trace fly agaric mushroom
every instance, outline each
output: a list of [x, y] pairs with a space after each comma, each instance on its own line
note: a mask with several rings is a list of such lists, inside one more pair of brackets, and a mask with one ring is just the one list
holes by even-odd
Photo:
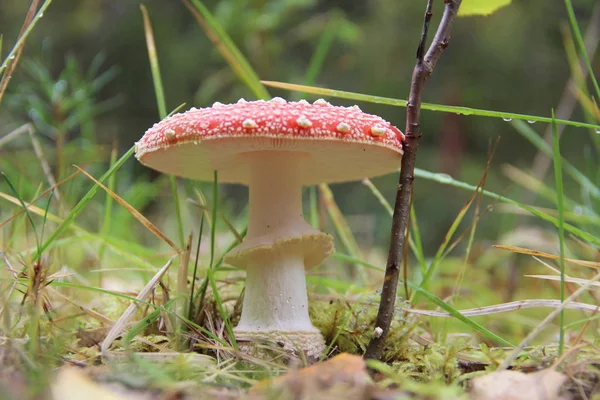
[[249, 185], [249, 218], [247, 235], [244, 241], [227, 255], [225, 260], [228, 264], [246, 269], [246, 287], [241, 318], [234, 332], [243, 350], [259, 354], [255, 342], [278, 343], [292, 354], [302, 351], [308, 359], [318, 359], [325, 347], [323, 337], [309, 319], [305, 275], [305, 269], [320, 265], [334, 250], [332, 237], [310, 226], [303, 218], [301, 189], [306, 185], [356, 180], [388, 173], [398, 169], [404, 135], [393, 125], [377, 116], [364, 113], [357, 107], [336, 107], [321, 99], [311, 104], [305, 101], [288, 102], [280, 97], [267, 101], [246, 102], [243, 98], [235, 104], [216, 103], [210, 108], [194, 109], [169, 117], [150, 128], [136, 145], [136, 156], [140, 162], [159, 171], [197, 180], [212, 180], [214, 170], [218, 170], [220, 182]]

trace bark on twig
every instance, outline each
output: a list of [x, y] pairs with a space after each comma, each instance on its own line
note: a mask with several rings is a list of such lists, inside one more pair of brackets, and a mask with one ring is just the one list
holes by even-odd
[[432, 14], [432, 6], [433, 0], [428, 0], [421, 38], [417, 51], [417, 61], [413, 72], [406, 114], [407, 118], [406, 122], [404, 150], [392, 224], [391, 238], [388, 257], [378, 313], [373, 337], [370, 342], [364, 355], [368, 359], [380, 359], [394, 313], [394, 309], [401, 262], [407, 237], [408, 223], [410, 212], [410, 201], [412, 194], [416, 153], [420, 136], [420, 109], [422, 101], [422, 93], [426, 81], [432, 73], [436, 63], [449, 43], [451, 29], [459, 7], [462, 0], [444, 0], [445, 6], [443, 15], [435, 36], [427, 52], [424, 52], [428, 29]]

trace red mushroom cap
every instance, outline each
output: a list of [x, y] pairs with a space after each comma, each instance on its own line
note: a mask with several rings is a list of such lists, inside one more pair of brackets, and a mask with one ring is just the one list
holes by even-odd
[[216, 103], [210, 108], [194, 109], [169, 117], [150, 128], [136, 145], [136, 157], [144, 164], [154, 169], [179, 176], [203, 180], [212, 180], [212, 170], [218, 170], [220, 182], [247, 183], [248, 173], [243, 161], [243, 153], [258, 151], [289, 151], [305, 153], [307, 160], [302, 170], [302, 183], [309, 184], [355, 180], [388, 173], [399, 168], [404, 136], [401, 131], [380, 117], [362, 112], [358, 107], [338, 107], [320, 99], [311, 104], [305, 101], [288, 102], [279, 97], [268, 101], [247, 102], [242, 99], [235, 104]]

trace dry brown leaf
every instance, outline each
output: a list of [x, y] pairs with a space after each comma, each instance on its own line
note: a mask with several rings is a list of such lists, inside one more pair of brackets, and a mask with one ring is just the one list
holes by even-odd
[[496, 372], [476, 378], [472, 381], [471, 400], [560, 400], [559, 393], [560, 388], [566, 379], [565, 375], [552, 369], [546, 369], [537, 372], [526, 374], [522, 372], [507, 370]]
[[[513, 246], [497, 245], [493, 245], [493, 247], [498, 249], [510, 251], [516, 253], [528, 255], [541, 258], [547, 258], [556, 260], [560, 259], [560, 256], [555, 255], [547, 253], [541, 251], [526, 249], [521, 247]], [[571, 263], [584, 266], [593, 268], [600, 269], [600, 263], [596, 262], [583, 260], [568, 258], [565, 257], [564, 260]]]
[[343, 353], [327, 361], [315, 364], [309, 367], [293, 371], [284, 376], [259, 382], [251, 389], [249, 397], [253, 399], [268, 398], [299, 399], [332, 399], [357, 400], [370, 398], [369, 393], [371, 381], [366, 369], [365, 361], [359, 356]]
[[73, 166], [77, 169], [101, 188], [123, 207], [136, 219], [157, 237], [166, 243], [174, 250], [178, 253], [182, 251], [151, 222], [143, 215], [122, 198], [83, 169], [76, 165]]
[[132, 397], [120, 395], [109, 390], [101, 386], [90, 378], [83, 370], [75, 368], [62, 368], [59, 371], [54, 382], [51, 387], [52, 400], [78, 400], [82, 399], [91, 400], [123, 400], [132, 399]]

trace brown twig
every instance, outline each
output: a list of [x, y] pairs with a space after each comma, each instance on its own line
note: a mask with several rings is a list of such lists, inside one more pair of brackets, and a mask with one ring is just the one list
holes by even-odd
[[382, 354], [386, 336], [389, 330], [394, 313], [394, 309], [401, 262], [404, 250], [408, 228], [408, 221], [410, 213], [410, 201], [412, 194], [416, 153], [420, 136], [420, 109], [422, 101], [422, 93], [426, 80], [430, 77], [437, 62], [449, 42], [451, 29], [459, 7], [462, 0], [444, 0], [445, 6], [443, 15], [435, 36], [429, 48], [425, 54], [425, 46], [429, 24], [432, 16], [432, 6], [433, 0], [428, 0], [421, 38], [417, 51], [417, 61], [413, 72], [407, 108], [407, 116], [405, 134], [404, 153], [401, 164], [401, 169], [394, 210], [389, 251], [379, 308], [377, 316], [374, 334], [363, 356], [368, 359], [380, 359]]

